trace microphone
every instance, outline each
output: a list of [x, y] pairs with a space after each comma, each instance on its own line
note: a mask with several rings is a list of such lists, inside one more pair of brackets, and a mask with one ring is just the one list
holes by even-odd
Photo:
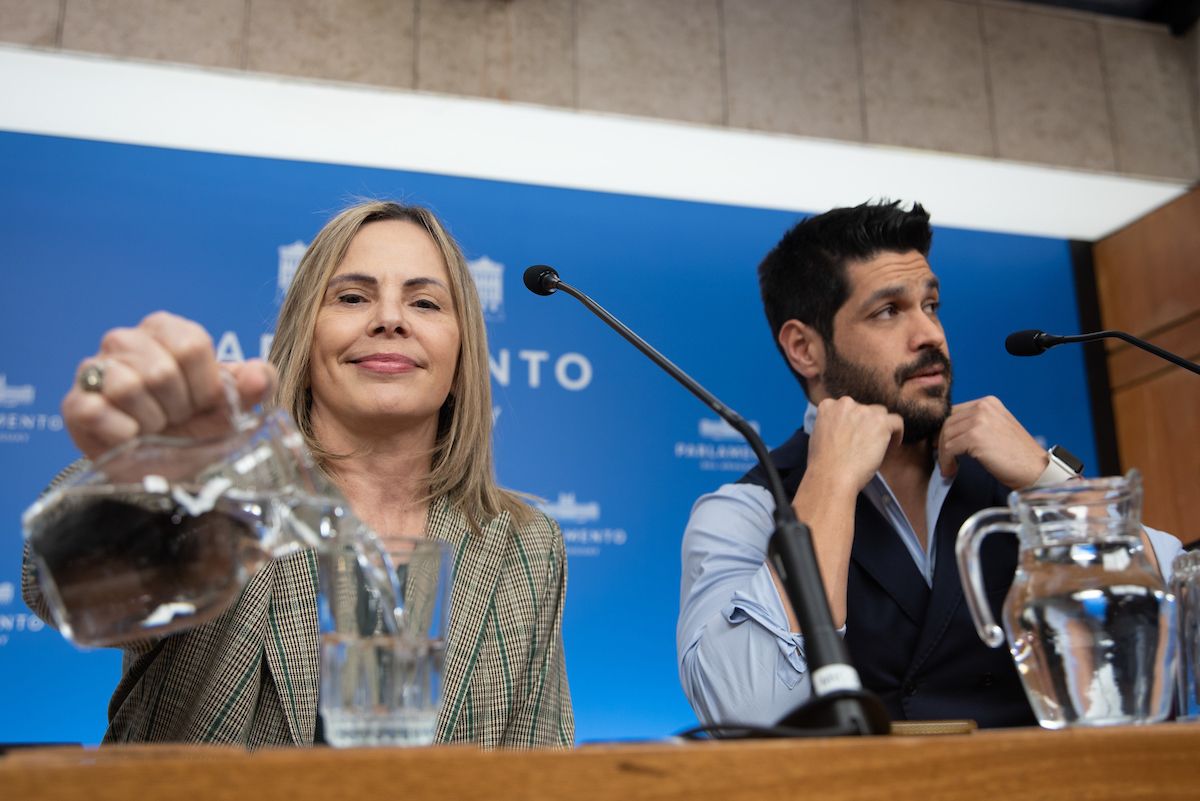
[[1061, 344], [1062, 338], [1037, 330], [1030, 329], [1012, 333], [1005, 339], [1005, 347], [1008, 353], [1015, 356], [1032, 356], [1039, 355], [1055, 345]]
[[546, 265], [536, 265], [528, 268], [525, 272], [523, 278], [525, 286], [532, 292], [538, 295], [547, 296], [556, 292], [560, 283], [557, 271]]
[[[742, 418], [589, 297], [562, 280], [555, 269], [546, 265], [533, 265], [524, 272], [524, 285], [537, 295], [548, 295], [560, 290], [574, 297], [739, 432], [753, 449], [766, 474], [775, 503], [775, 531], [769, 542], [768, 557], [780, 578], [805, 637], [806, 655], [813, 686], [812, 699], [782, 718], [776, 726], [795, 735], [823, 736], [887, 734], [891, 724], [880, 699], [862, 687], [857, 670], [851, 665], [848, 650], [836, 630], [813, 548], [811, 530], [797, 519], [780, 477], [759, 434]], [[731, 725], [728, 730], [743, 728]]]
[[1005, 339], [1005, 347], [1008, 353], [1015, 356], [1036, 356], [1055, 346], [1066, 343], [1088, 342], [1106, 338], [1115, 338], [1131, 344], [1192, 372], [1200, 375], [1200, 366], [1152, 344], [1122, 331], [1110, 330], [1074, 335], [1054, 335], [1035, 329], [1029, 329], [1012, 333]]

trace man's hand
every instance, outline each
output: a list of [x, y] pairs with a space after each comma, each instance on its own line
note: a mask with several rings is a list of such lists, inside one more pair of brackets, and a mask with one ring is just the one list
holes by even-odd
[[1011, 489], [1018, 489], [1032, 485], [1046, 468], [1049, 459], [1046, 449], [1037, 443], [996, 397], [989, 396], [954, 406], [941, 431], [938, 443], [938, 460], [942, 474], [948, 477], [957, 473], [957, 457], [965, 454], [977, 459], [988, 472]]
[[[792, 502], [796, 515], [811, 528], [814, 547], [835, 625], [840, 627], [846, 620], [846, 593], [850, 555], [853, 540], [856, 497], [877, 471], [890, 445], [902, 440], [903, 419], [880, 406], [861, 405], [848, 397], [821, 400], [810, 441], [807, 469]], [[778, 587], [793, 630], [799, 626], [782, 589]]]
[[825, 399], [820, 402], [809, 446], [808, 473], [820, 472], [832, 476], [836, 476], [853, 483], [853, 495], [862, 490], [880, 467], [889, 445], [900, 442], [903, 434], [903, 422], [900, 416], [889, 412], [882, 406], [861, 404], [846, 396], [835, 399]]

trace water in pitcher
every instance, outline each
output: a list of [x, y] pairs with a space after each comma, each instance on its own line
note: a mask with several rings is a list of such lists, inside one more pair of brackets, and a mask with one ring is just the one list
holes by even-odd
[[271, 557], [264, 546], [277, 522], [270, 500], [230, 489], [218, 497], [199, 500], [180, 486], [159, 493], [140, 486], [87, 486], [69, 489], [31, 522], [28, 537], [31, 552], [42, 579], [43, 588], [61, 631], [79, 645], [105, 645], [139, 639], [148, 631], [161, 635], [189, 628], [216, 616], [232, 602], [249, 577]]
[[[1018, 595], [1010, 596], [1004, 614], [1010, 646], [1030, 702], [1041, 725], [1052, 729], [1074, 724], [1105, 725], [1154, 722], [1165, 718], [1172, 690], [1169, 671], [1155, 669], [1170, 656], [1175, 605], [1167, 592], [1140, 577], [1129, 556], [1141, 547], [1135, 540], [1118, 539], [1110, 541], [1054, 545], [1037, 548], [1029, 556], [1038, 569]], [[1124, 570], [1129, 570], [1128, 581], [1117, 580]]]

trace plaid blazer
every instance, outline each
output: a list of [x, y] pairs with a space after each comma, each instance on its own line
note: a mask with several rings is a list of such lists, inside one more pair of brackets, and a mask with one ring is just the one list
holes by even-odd
[[[109, 705], [109, 726], [103, 742], [194, 742], [243, 744], [247, 747], [312, 744], [316, 722], [319, 685], [320, 644], [317, 609], [318, 574], [315, 553], [305, 550], [272, 561], [252, 577], [235, 604], [218, 618], [189, 631], [126, 648], [123, 674]], [[474, 742], [486, 748], [570, 747], [573, 743], [574, 725], [563, 652], [561, 627], [566, 581], [565, 547], [557, 523], [538, 511], [530, 522], [518, 526], [506, 511], [473, 533], [465, 517], [442, 499], [431, 505], [426, 535], [449, 542], [456, 552], [450, 628], [442, 684], [443, 702], [436, 735], [439, 742]], [[37, 583], [36, 571], [26, 553], [22, 581], [25, 602], [44, 620], [50, 615]]]

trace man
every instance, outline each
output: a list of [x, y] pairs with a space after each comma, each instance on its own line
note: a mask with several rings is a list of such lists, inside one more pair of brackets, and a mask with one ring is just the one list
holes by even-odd
[[[1078, 463], [1061, 448], [1046, 452], [994, 396], [951, 405], [952, 362], [939, 316], [939, 282], [927, 261], [932, 235], [928, 215], [919, 204], [907, 211], [896, 202], [835, 209], [797, 224], [765, 258], [758, 270], [766, 315], [780, 351], [810, 398], [802, 429], [772, 455], [799, 519], [809, 524], [831, 610], [865, 686], [880, 696], [893, 720], [971, 718], [983, 726], [1035, 725], [1008, 650], [988, 648], [979, 640], [965, 604], [954, 556], [955, 537], [964, 519], [983, 508], [1004, 505], [1009, 490], [1067, 480], [1077, 475]], [[708, 723], [770, 725], [807, 699], [811, 692], [802, 635], [776, 575], [764, 561], [775, 507], [760, 470], [697, 501], [684, 538], [681, 607], [677, 638], [683, 687], [700, 719]], [[992, 536], [983, 545], [984, 576], [995, 613], [1009, 588], [1017, 561], [1013, 539]], [[1179, 542], [1153, 533], [1159, 561], [1168, 564]]]

